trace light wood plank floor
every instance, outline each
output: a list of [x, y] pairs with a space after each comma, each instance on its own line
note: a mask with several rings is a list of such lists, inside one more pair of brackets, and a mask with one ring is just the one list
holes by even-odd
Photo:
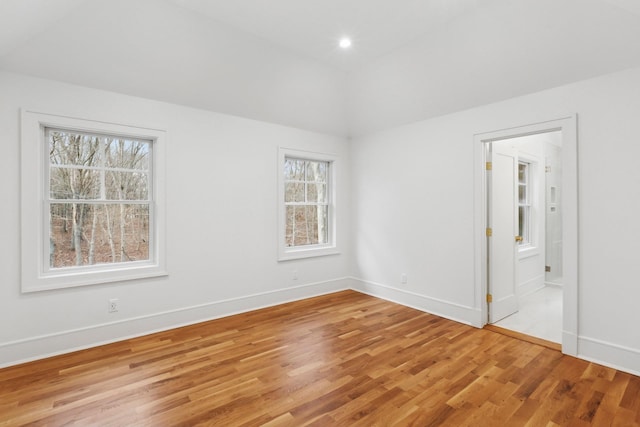
[[0, 426], [28, 425], [137, 426], [207, 425], [226, 426], [391, 426], [466, 426], [627, 426], [640, 425], [640, 378], [561, 354], [554, 350], [486, 330], [477, 329], [352, 291], [346, 291], [230, 317], [0, 370]]

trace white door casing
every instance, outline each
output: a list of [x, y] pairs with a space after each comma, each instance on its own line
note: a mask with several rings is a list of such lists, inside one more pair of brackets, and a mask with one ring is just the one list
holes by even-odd
[[562, 137], [562, 168], [561, 177], [563, 189], [560, 195], [562, 210], [562, 243], [563, 299], [563, 324], [562, 353], [574, 356], [578, 356], [578, 260], [578, 198], [577, 149], [578, 143], [577, 126], [578, 118], [575, 114], [545, 121], [531, 121], [527, 124], [518, 126], [506, 119], [502, 126], [495, 126], [493, 130], [474, 134], [475, 177], [474, 182], [474, 229], [476, 230], [475, 249], [476, 256], [474, 265], [476, 290], [475, 295], [478, 314], [474, 325], [481, 327], [488, 323], [488, 305], [485, 300], [488, 289], [488, 238], [485, 233], [487, 221], [487, 196], [488, 178], [485, 171], [486, 147], [489, 143], [515, 137], [560, 130]]

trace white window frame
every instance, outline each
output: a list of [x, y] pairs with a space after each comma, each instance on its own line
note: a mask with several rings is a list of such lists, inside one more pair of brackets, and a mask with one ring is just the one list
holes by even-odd
[[[539, 160], [537, 156], [524, 152], [518, 151], [518, 163], [526, 163], [528, 166], [528, 173], [527, 186], [529, 209], [529, 240], [518, 245], [518, 249], [519, 259], [527, 258], [539, 254], [540, 232], [539, 224], [540, 204], [539, 182], [540, 178], [539, 174], [541, 173]], [[519, 208], [519, 193], [516, 202]], [[519, 185], [519, 180], [518, 178], [516, 184]]]
[[[66, 115], [40, 112], [22, 108], [21, 115], [21, 248], [22, 292], [31, 292], [97, 284], [132, 280], [166, 275], [165, 225], [164, 164], [167, 134], [166, 130], [74, 117]], [[45, 134], [45, 128], [50, 128], [105, 135], [124, 136], [136, 139], [151, 140], [152, 150], [149, 204], [151, 218], [149, 234], [149, 260], [126, 263], [101, 264], [55, 269], [49, 268], [49, 211], [45, 213], [49, 174], [49, 156]]]
[[[284, 261], [312, 257], [332, 255], [340, 253], [337, 243], [336, 202], [336, 178], [339, 165], [338, 155], [327, 153], [319, 153], [286, 148], [280, 147], [278, 151], [278, 230], [278, 261]], [[293, 158], [302, 160], [328, 162], [329, 166], [327, 179], [328, 205], [328, 243], [320, 244], [288, 247], [285, 240], [286, 232], [285, 180], [284, 174], [285, 158]]]
[[[524, 182], [520, 182], [518, 169], [518, 209], [525, 208], [525, 222], [523, 226], [523, 232], [521, 236], [524, 239], [518, 243], [521, 248], [532, 246], [533, 234], [533, 226], [532, 219], [533, 209], [531, 180], [532, 168], [532, 163], [524, 159], [519, 159], [518, 166], [523, 165], [525, 166], [525, 178]], [[525, 199], [524, 203], [520, 201], [519, 192], [520, 187], [524, 187], [525, 195]]]

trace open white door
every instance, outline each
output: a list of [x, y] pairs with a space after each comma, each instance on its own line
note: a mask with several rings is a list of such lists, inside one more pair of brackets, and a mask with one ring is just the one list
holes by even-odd
[[516, 276], [518, 243], [516, 239], [518, 232], [517, 187], [517, 171], [518, 163], [517, 154], [514, 148], [506, 144], [491, 143], [491, 169], [488, 173], [489, 195], [489, 226], [492, 235], [488, 239], [489, 265], [488, 292], [490, 296], [489, 300], [489, 322], [494, 323], [518, 311], [518, 303], [516, 295]]

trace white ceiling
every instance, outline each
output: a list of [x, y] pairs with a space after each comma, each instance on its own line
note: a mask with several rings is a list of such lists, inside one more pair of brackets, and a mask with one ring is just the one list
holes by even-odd
[[[168, 0], [173, 3], [215, 21], [246, 32], [301, 55], [316, 59], [344, 69], [350, 69], [388, 52], [422, 35], [442, 28], [461, 15], [476, 13], [479, 8], [486, 9], [509, 0], [264, 0]], [[82, 4], [102, 0], [0, 0], [0, 55], [6, 54], [17, 46], [59, 22]], [[337, 47], [338, 40], [345, 36], [352, 38], [354, 43], [352, 49], [345, 51]]]
[[[0, 70], [25, 74], [319, 131], [346, 135], [356, 122], [358, 132], [430, 117], [640, 65], [640, 0], [0, 0]], [[353, 38], [353, 47], [345, 52], [336, 46], [343, 35]]]
[[[478, 14], [515, 2], [526, 2], [520, 0], [233, 0], [167, 0], [177, 5], [212, 20], [216, 25], [221, 23], [250, 34], [300, 55], [312, 58], [345, 69], [353, 69], [400, 47], [425, 34], [441, 31], [461, 17]], [[108, 0], [0, 0], [0, 56], [8, 53], [30, 39], [54, 26], [84, 3], [95, 3]], [[640, 17], [640, 0], [596, 0], [598, 1]], [[346, 36], [355, 42], [350, 50], [343, 50], [337, 47], [339, 39]]]
[[0, 0], [0, 56], [8, 53], [36, 35], [47, 29], [51, 25], [66, 16], [86, 0]]
[[[296, 52], [345, 69], [352, 69], [393, 50], [424, 34], [442, 29], [459, 16], [476, 13], [480, 8], [487, 9], [510, 0], [270, 0], [170, 0], [175, 3], [212, 19], [229, 25]], [[353, 40], [353, 47], [347, 51], [337, 48], [339, 39], [346, 36]]]

